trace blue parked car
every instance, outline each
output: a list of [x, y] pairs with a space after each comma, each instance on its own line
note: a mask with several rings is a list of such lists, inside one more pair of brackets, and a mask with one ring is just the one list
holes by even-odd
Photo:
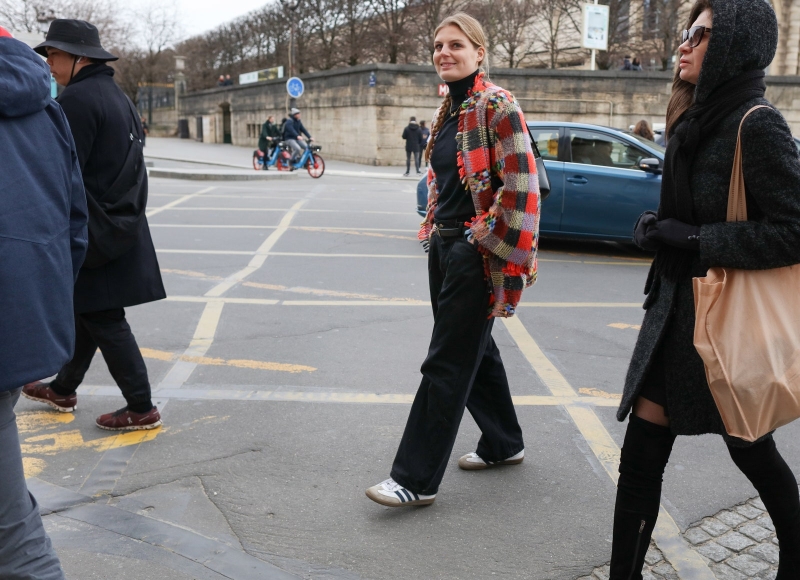
[[653, 142], [636, 136], [629, 132], [583, 123], [551, 122], [528, 122], [530, 133], [543, 157], [551, 187], [550, 194], [543, 203], [540, 221], [540, 234], [550, 237], [579, 238], [631, 242], [635, 222], [644, 210], [657, 210], [659, 203], [662, 171], [665, 149]]
[[[550, 195], [543, 201], [540, 222], [540, 234], [549, 237], [576, 238], [632, 242], [633, 225], [644, 210], [657, 210], [659, 203], [662, 171], [665, 149], [660, 145], [627, 132], [591, 124], [562, 122], [528, 122], [530, 133], [544, 160], [551, 187]], [[417, 186], [417, 211], [423, 216], [427, 201], [427, 188], [423, 178]]]

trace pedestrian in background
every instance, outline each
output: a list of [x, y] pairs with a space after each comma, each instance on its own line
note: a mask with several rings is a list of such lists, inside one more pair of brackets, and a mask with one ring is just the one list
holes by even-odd
[[633, 70], [633, 66], [631, 61], [631, 57], [629, 55], [625, 55], [627, 56], [624, 56], [623, 64], [620, 68], [620, 70], [624, 70], [628, 71]]
[[149, 134], [149, 128], [147, 123], [144, 117], [140, 117], [140, 120], [142, 128], [142, 138], [141, 140], [143, 148], [146, 144], [146, 138]]
[[[0, 173], [3, 184], [0, 191], [0, 311], [0, 472], [2, 479], [0, 498], [0, 577], [4, 580], [64, 580], [59, 560], [44, 529], [38, 505], [27, 489], [14, 410], [22, 385], [39, 377], [52, 375], [71, 358], [74, 346], [73, 287], [87, 248], [87, 207], [78, 159], [67, 120], [59, 105], [50, 98], [50, 72], [40, 57], [0, 27]], [[47, 153], [47, 171], [40, 168], [43, 151]]]
[[[422, 119], [419, 123], [422, 136], [422, 146], [421, 148], [423, 152], [426, 150], [428, 143], [430, 135], [430, 129], [426, 125], [426, 121]], [[425, 162], [425, 167], [428, 168], [428, 161], [426, 157]]]
[[655, 140], [654, 139], [654, 134], [647, 120], [642, 119], [636, 124], [634, 128], [633, 133], [651, 141]]
[[226, 74], [225, 77], [223, 85], [226, 86], [233, 86], [233, 81], [231, 78], [230, 74]]
[[[523, 462], [524, 444], [499, 350], [491, 335], [494, 318], [512, 316], [523, 290], [535, 281], [540, 202], [536, 166], [522, 111], [510, 93], [485, 79], [488, 64], [485, 33], [477, 19], [460, 12], [443, 20], [435, 32], [433, 62], [440, 77], [450, 89], [436, 115], [427, 152], [431, 166], [428, 172], [429, 207], [418, 237], [429, 246], [428, 267], [434, 322], [428, 354], [422, 366], [422, 378], [391, 471], [390, 478], [366, 490], [369, 499], [390, 507], [430, 504], [435, 500], [466, 406], [482, 432], [476, 451], [459, 458], [459, 468], [472, 471]], [[502, 194], [502, 209], [497, 209]]]
[[265, 156], [263, 169], [268, 169], [268, 165], [267, 161], [271, 158], [274, 149], [281, 137], [279, 129], [275, 123], [275, 117], [271, 114], [262, 126], [258, 143], [258, 148]]
[[405, 140], [406, 162], [406, 171], [402, 176], [408, 176], [410, 172], [410, 162], [412, 154], [414, 158], [416, 173], [420, 176], [420, 163], [423, 137], [421, 129], [415, 117], [411, 116], [408, 126], [406, 126], [401, 136]]
[[126, 318], [124, 308], [166, 298], [154, 247], [145, 215], [148, 189], [141, 142], [142, 129], [136, 109], [113, 80], [114, 70], [105, 63], [118, 58], [102, 49], [97, 28], [85, 21], [56, 19], [51, 25], [44, 42], [35, 47], [36, 52], [46, 56], [56, 82], [65, 87], [58, 100], [69, 122], [83, 177], [89, 211], [89, 243], [86, 259], [77, 278], [74, 295], [76, 345], [74, 355], [49, 385], [39, 382], [26, 384], [22, 392], [27, 398], [45, 403], [62, 412], [73, 412], [77, 404], [76, 392], [98, 348], [127, 402], [125, 407], [97, 418], [96, 425], [108, 430], [151, 429], [161, 425], [161, 416], [151, 400], [151, 390], [146, 366]]
[[[777, 19], [769, 3], [749, 0], [700, 0], [693, 6], [680, 49], [680, 59], [667, 112], [666, 130], [669, 135], [658, 214], [646, 212], [635, 225], [635, 242], [644, 249], [657, 251], [646, 285], [645, 315], [626, 378], [623, 397], [616, 417], [621, 421], [629, 418], [621, 454], [612, 546], [611, 579], [642, 579], [642, 566], [659, 510], [663, 475], [676, 435], [722, 434], [733, 462], [752, 483], [771, 516], [780, 546], [779, 580], [800, 579], [800, 500], [796, 478], [777, 450], [771, 433], [752, 443], [728, 435], [710, 390], [703, 361], [694, 346], [695, 311], [692, 278], [705, 276], [709, 267], [725, 267], [749, 270], [778, 268], [800, 263], [800, 164], [789, 127], [780, 113], [765, 99], [764, 70], [774, 58], [778, 37]], [[748, 221], [726, 222], [731, 176], [739, 126], [746, 112], [756, 105], [766, 105], [745, 118], [741, 130], [742, 161], [745, 180]], [[796, 321], [800, 313], [787, 311], [785, 319]]]
[[638, 71], [642, 71], [643, 69], [640, 61], [638, 57], [634, 57], [631, 64], [631, 70]]
[[216, 85], [220, 87], [225, 86], [225, 79], [224, 75], [220, 75], [218, 80]]

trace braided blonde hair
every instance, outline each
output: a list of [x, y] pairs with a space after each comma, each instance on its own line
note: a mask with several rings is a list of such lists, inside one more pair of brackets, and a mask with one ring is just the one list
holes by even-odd
[[[480, 22], [473, 17], [463, 12], [459, 12], [444, 19], [436, 28], [434, 36], [442, 29], [448, 26], [455, 26], [463, 32], [475, 48], [484, 48], [484, 56], [479, 63], [479, 70], [485, 73], [488, 72], [488, 53], [486, 49], [486, 36]], [[436, 136], [450, 113], [452, 105], [452, 98], [449, 92], [444, 99], [432, 124], [430, 136], [425, 152], [425, 159], [429, 162]]]

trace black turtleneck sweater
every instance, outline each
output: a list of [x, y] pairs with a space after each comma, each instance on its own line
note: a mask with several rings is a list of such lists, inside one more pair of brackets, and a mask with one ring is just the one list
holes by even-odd
[[438, 201], [434, 216], [436, 221], [455, 221], [462, 223], [471, 220], [476, 214], [471, 194], [466, 185], [460, 181], [457, 163], [457, 148], [456, 135], [458, 131], [459, 113], [462, 103], [466, 100], [468, 90], [472, 89], [477, 72], [461, 80], [447, 83], [451, 97], [451, 110], [444, 113], [447, 115], [436, 137], [430, 160], [431, 166], [436, 177], [439, 192]]

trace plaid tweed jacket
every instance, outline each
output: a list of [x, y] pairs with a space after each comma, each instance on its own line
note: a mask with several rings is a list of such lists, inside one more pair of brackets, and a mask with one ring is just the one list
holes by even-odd
[[[474, 86], [461, 106], [457, 138], [459, 174], [471, 193], [477, 216], [464, 225], [470, 226], [468, 236], [483, 255], [487, 282], [490, 288], [489, 316], [512, 317], [523, 290], [536, 282], [540, 201], [536, 164], [522, 112], [511, 93], [486, 81], [482, 72], [476, 78]], [[436, 176], [428, 167], [428, 209], [419, 233], [419, 240], [427, 240], [434, 228], [434, 216], [438, 195]], [[499, 178], [503, 185], [496, 190], [492, 188], [492, 176]]]

